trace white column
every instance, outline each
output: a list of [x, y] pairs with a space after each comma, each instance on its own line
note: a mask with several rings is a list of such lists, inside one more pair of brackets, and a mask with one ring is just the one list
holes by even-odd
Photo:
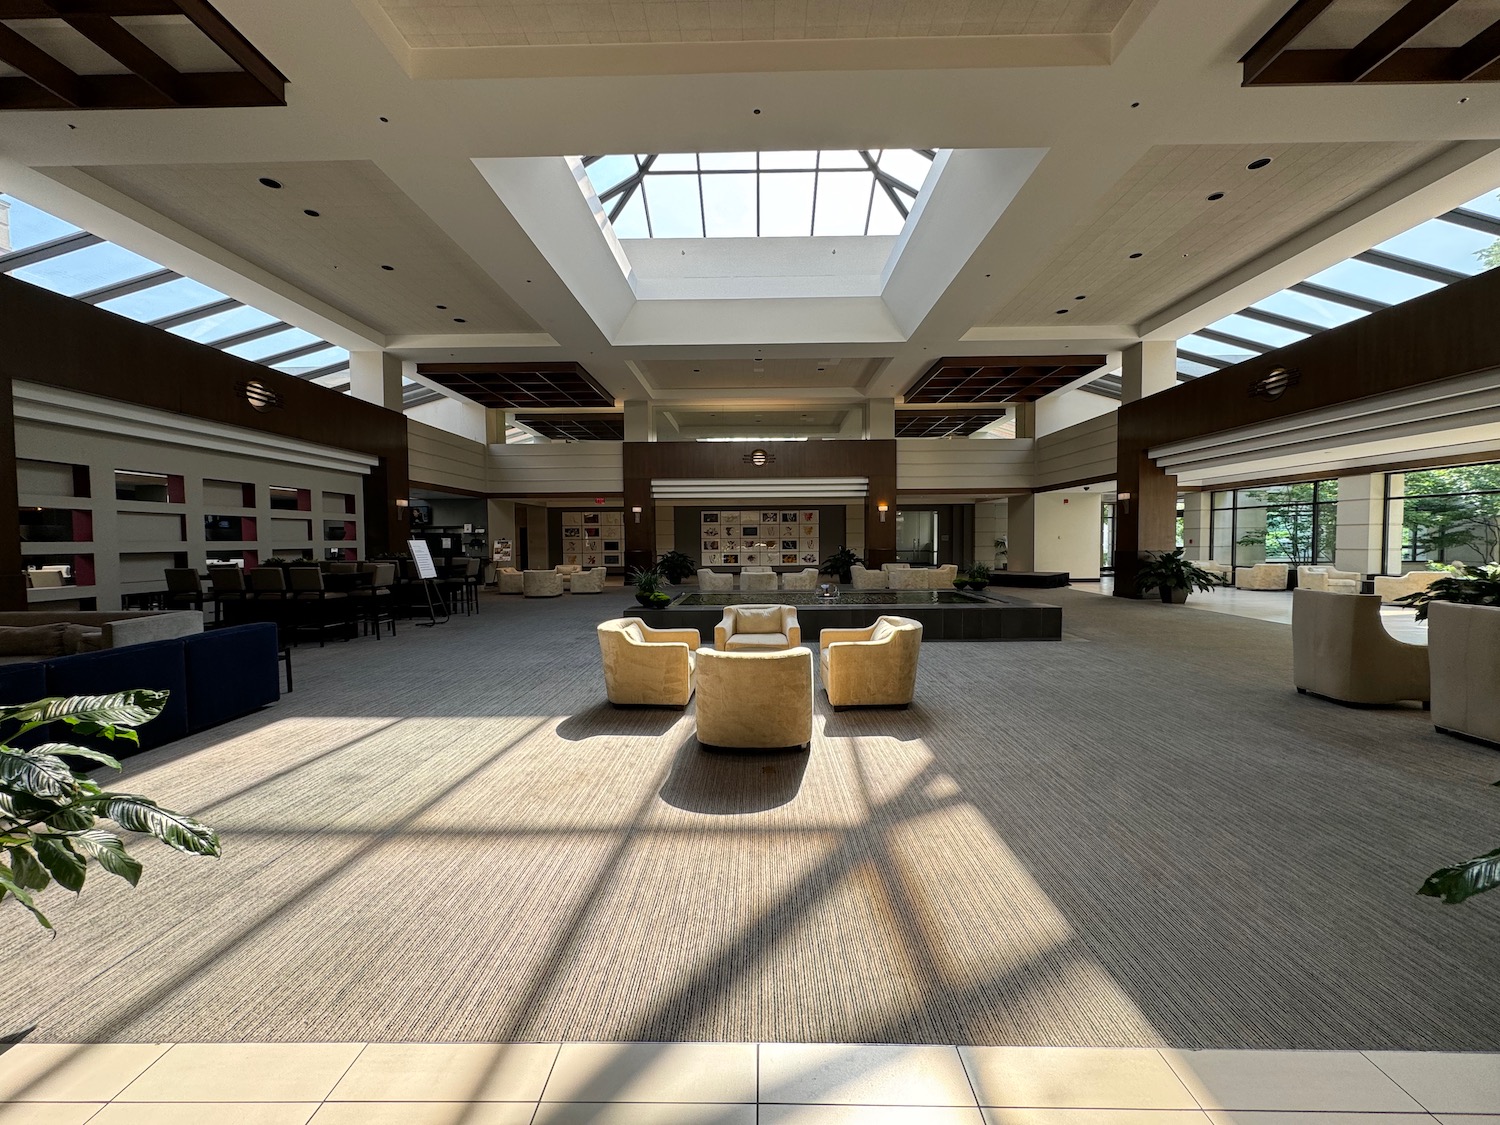
[[1362, 474], [1338, 479], [1337, 521], [1335, 540], [1335, 568], [1365, 575], [1384, 572], [1384, 474]]
[[402, 362], [398, 356], [383, 351], [359, 351], [350, 353], [350, 392], [353, 397], [400, 412], [403, 408]]
[[870, 399], [866, 405], [867, 417], [866, 436], [871, 439], [895, 439], [895, 412], [894, 399]]
[[1188, 493], [1184, 495], [1183, 533], [1184, 557], [1197, 561], [1210, 559], [1211, 502], [1212, 492]]
[[654, 412], [651, 403], [647, 401], [626, 401], [624, 405], [624, 440], [630, 442], [654, 442], [656, 438]]
[[1124, 349], [1122, 356], [1122, 403], [1128, 403], [1177, 386], [1176, 360], [1177, 350], [1175, 341], [1143, 341]]
[[1066, 571], [1074, 581], [1099, 580], [1102, 554], [1102, 496], [1095, 491], [1057, 491], [1010, 498], [1008, 516], [1009, 570]]
[[997, 562], [994, 542], [1002, 533], [999, 529], [1000, 522], [1004, 515], [1005, 501], [976, 502], [974, 506], [974, 543], [973, 547], [974, 561], [994, 567]]
[[505, 444], [507, 440], [507, 433], [510, 416], [508, 411], [496, 408], [486, 408], [485, 413], [485, 420], [486, 440], [488, 444]]

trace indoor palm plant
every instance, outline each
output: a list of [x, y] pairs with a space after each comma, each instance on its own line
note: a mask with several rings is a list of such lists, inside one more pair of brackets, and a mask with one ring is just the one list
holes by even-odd
[[1474, 567], [1457, 564], [1447, 568], [1448, 573], [1432, 582], [1427, 588], [1396, 599], [1397, 603], [1415, 608], [1417, 621], [1427, 620], [1429, 604], [1435, 600], [1465, 604], [1500, 606], [1500, 564], [1487, 563]]
[[963, 573], [968, 587], [973, 590], [982, 590], [988, 586], [992, 573], [992, 568], [987, 564], [977, 561], [970, 564]]
[[46, 742], [27, 749], [7, 744], [47, 724], [60, 722], [78, 735], [137, 742], [134, 727], [159, 715], [166, 703], [167, 692], [137, 690], [96, 697], [50, 698], [26, 705], [0, 708], [0, 721], [19, 723], [0, 747], [0, 848], [4, 848], [6, 863], [0, 863], [0, 898], [13, 897], [47, 929], [53, 929], [34, 897], [53, 881], [76, 894], [82, 890], [90, 858], [106, 871], [136, 885], [143, 868], [127, 851], [121, 836], [98, 825], [109, 820], [121, 828], [148, 835], [177, 850], [196, 855], [220, 855], [217, 833], [190, 817], [159, 806], [146, 796], [108, 791], [69, 765], [67, 758], [121, 768], [117, 759], [92, 748], [61, 742]]
[[1179, 547], [1172, 551], [1147, 553], [1142, 557], [1137, 575], [1137, 588], [1143, 594], [1153, 589], [1159, 590], [1162, 602], [1180, 603], [1185, 601], [1190, 593], [1196, 591], [1209, 592], [1218, 585], [1216, 577], [1184, 558], [1184, 548]]
[[841, 546], [836, 552], [824, 560], [819, 569], [820, 574], [836, 576], [840, 582], [847, 584], [852, 582], [851, 568], [855, 565], [864, 565], [864, 559], [848, 548]]
[[697, 568], [693, 559], [682, 551], [670, 550], [660, 556], [655, 567], [658, 574], [668, 583], [675, 585], [682, 583], [686, 578], [695, 573]]

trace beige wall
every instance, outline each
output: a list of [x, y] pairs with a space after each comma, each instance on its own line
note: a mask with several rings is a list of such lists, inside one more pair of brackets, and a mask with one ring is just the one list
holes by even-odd
[[1010, 570], [1067, 571], [1074, 580], [1098, 579], [1100, 573], [1101, 497], [1099, 493], [1078, 491], [1042, 493], [1010, 498], [1008, 526], [1010, 547]]
[[1044, 488], [1067, 484], [1111, 480], [1117, 471], [1117, 422], [1115, 413], [1111, 412], [1052, 433], [1037, 440], [1036, 471], [1033, 479], [1035, 487]]

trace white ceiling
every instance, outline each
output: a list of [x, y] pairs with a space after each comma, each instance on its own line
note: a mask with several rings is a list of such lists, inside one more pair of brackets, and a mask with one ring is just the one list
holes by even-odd
[[[907, 14], [957, 11], [942, 0], [900, 6], [894, 36], [870, 39], [877, 3], [841, 0], [865, 39], [621, 43], [623, 3], [575, 7], [613, 25], [588, 44], [412, 47], [375, 0], [221, 0], [215, 5], [291, 79], [287, 108], [4, 115], [0, 188], [347, 347], [392, 349], [408, 360], [579, 361], [619, 399], [704, 407], [705, 400], [818, 411], [900, 393], [940, 355], [1110, 353], [1166, 323], [1182, 335], [1223, 314], [1227, 291], [1239, 307], [1348, 256], [1350, 239], [1370, 245], [1500, 184], [1500, 98], [1491, 86], [1242, 89], [1236, 60], [1275, 22], [1290, 0], [1019, 1], [981, 5], [989, 26], [938, 37]], [[577, 247], [546, 245], [555, 232], [529, 227], [479, 171], [480, 163], [519, 160], [517, 175], [577, 153], [793, 150], [927, 146], [969, 153], [1032, 152], [1040, 161], [985, 218], [946, 204], [930, 216], [930, 247], [908, 246], [886, 289], [886, 315], [768, 298], [684, 302], [669, 333], [649, 309], [595, 308], [587, 286], [605, 273]], [[743, 368], [756, 354], [799, 371], [833, 356], [850, 365], [827, 379], [766, 377]], [[1116, 258], [1126, 242], [1153, 249], [1129, 271]], [[716, 365], [701, 383], [682, 373], [708, 360]], [[741, 0], [741, 31], [764, 10]], [[961, 194], [992, 204], [979, 178]], [[1218, 205], [1197, 199], [1207, 186], [1229, 193]], [[1271, 154], [1272, 167], [1247, 174], [1244, 163]], [[1088, 297], [1060, 318], [1057, 297]], [[256, 185], [265, 174], [288, 184], [280, 193]], [[575, 6], [544, 3], [527, 20]], [[599, 252], [628, 298], [620, 267]]]

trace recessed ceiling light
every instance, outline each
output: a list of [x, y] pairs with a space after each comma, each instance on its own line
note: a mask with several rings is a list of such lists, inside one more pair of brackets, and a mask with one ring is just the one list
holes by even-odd
[[439, 310], [447, 310], [448, 306], [442, 304], [438, 304], [434, 307]]
[[1066, 315], [1069, 311], [1067, 308], [1057, 310], [1056, 315]]
[[693, 368], [693, 373], [701, 373], [701, 369], [697, 368]]
[[453, 318], [454, 323], [466, 323], [466, 318]]
[[380, 116], [377, 120], [381, 123], [389, 123], [389, 118], [384, 116]]
[[[1467, 104], [1470, 99], [1466, 96], [1458, 99], [1458, 105]], [[70, 125], [69, 128], [73, 128], [75, 127]]]
[[1132, 102], [1130, 108], [1139, 108], [1142, 104], [1138, 101]]
[[760, 108], [756, 108], [752, 110], [754, 115], [760, 115], [762, 112]]
[[1273, 158], [1267, 157], [1263, 157], [1255, 160], [1246, 166], [1248, 170], [1258, 170], [1267, 166], [1272, 163]]
[[1129, 259], [1138, 259], [1143, 256], [1141, 252], [1135, 252], [1128, 255]]
[[1074, 298], [1075, 301], [1080, 301], [1086, 299], [1086, 295], [1079, 295]]
[[384, 271], [393, 272], [395, 267], [386, 264], [382, 264], [380, 268]]
[[274, 179], [267, 177], [261, 177], [258, 181], [261, 185], [271, 189], [279, 190], [283, 187], [282, 183]]
[[1221, 192], [1215, 192], [1210, 194], [1205, 198], [1209, 201], [1217, 201], [1224, 198], [1225, 193]]
[[305, 209], [303, 213], [309, 217], [319, 217], [321, 213], [316, 210], [310, 209]]

